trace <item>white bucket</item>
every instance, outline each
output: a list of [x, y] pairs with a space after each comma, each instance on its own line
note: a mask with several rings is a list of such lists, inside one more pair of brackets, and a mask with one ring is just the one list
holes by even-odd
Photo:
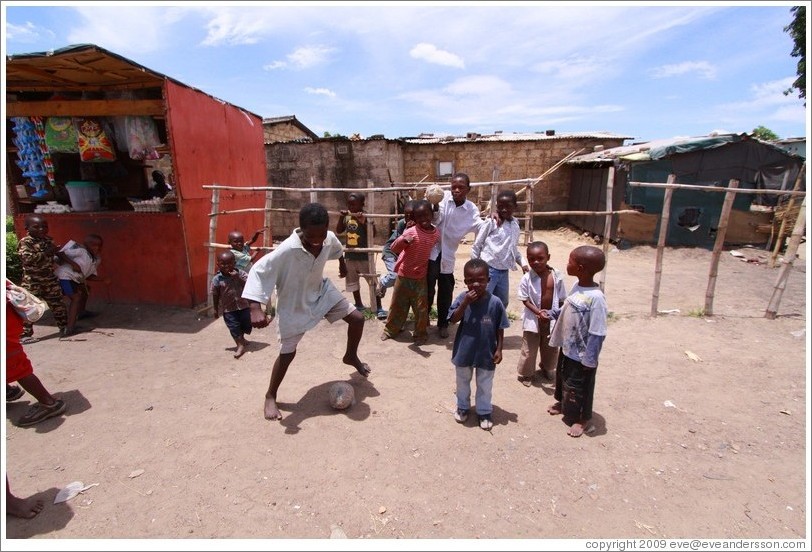
[[94, 182], [84, 181], [69, 181], [65, 185], [69, 195], [71, 205], [75, 211], [97, 211], [101, 209], [100, 188], [98, 184]]

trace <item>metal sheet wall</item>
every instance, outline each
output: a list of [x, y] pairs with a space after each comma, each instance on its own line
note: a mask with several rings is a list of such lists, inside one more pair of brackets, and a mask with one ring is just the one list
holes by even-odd
[[[165, 96], [167, 104], [167, 124], [171, 145], [186, 246], [183, 250], [188, 258], [193, 290], [194, 304], [204, 303], [207, 298], [208, 249], [205, 245], [208, 241], [211, 206], [211, 190], [203, 189], [204, 185], [217, 184], [235, 186], [266, 186], [266, 173], [261, 119], [234, 106], [220, 102], [195, 90], [167, 81], [165, 87]], [[217, 243], [227, 243], [227, 233], [238, 228], [250, 239], [251, 234], [263, 225], [263, 212], [218, 216]], [[265, 192], [222, 191], [219, 210], [229, 210], [254, 207], [261, 208], [265, 206]]]

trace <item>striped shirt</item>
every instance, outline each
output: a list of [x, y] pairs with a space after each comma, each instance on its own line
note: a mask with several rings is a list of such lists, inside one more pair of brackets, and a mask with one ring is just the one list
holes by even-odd
[[[435, 228], [428, 232], [419, 226], [415, 225], [405, 230], [403, 234], [396, 239], [391, 246], [392, 252], [400, 256], [395, 264], [395, 272], [400, 276], [412, 279], [420, 279], [426, 277], [429, 258], [432, 249], [440, 238], [439, 231]], [[410, 236], [415, 238], [410, 244], [404, 239]]]

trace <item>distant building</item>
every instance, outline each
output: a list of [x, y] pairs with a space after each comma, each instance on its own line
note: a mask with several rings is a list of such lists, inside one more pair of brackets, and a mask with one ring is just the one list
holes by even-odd
[[319, 137], [311, 130], [299, 121], [295, 116], [291, 115], [263, 119], [263, 125], [264, 143], [286, 142], [304, 140], [314, 140]]
[[806, 158], [806, 137], [798, 137], [796, 138], [789, 138], [773, 141], [774, 144], [796, 155]]

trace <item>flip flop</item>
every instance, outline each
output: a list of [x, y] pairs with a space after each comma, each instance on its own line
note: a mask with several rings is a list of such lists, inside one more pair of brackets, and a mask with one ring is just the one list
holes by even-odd
[[25, 415], [19, 420], [17, 425], [21, 427], [25, 427], [33, 425], [55, 416], [62, 414], [66, 409], [66, 405], [64, 401], [56, 398], [55, 404], [48, 406], [38, 402], [31, 406]]

